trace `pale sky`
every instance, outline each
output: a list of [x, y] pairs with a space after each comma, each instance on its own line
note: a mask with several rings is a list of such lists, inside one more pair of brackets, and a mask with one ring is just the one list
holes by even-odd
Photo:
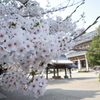
[[[72, 20], [77, 20], [82, 13], [85, 12], [85, 19], [86, 23], [84, 27], [86, 28], [88, 26], [95, 20], [97, 16], [100, 16], [100, 0], [85, 0], [85, 4], [84, 4], [79, 8], [78, 9], [76, 13], [74, 14], [72, 18], [74, 19]], [[52, 7], [54, 7], [61, 3], [66, 4], [68, 0], [49, 0], [51, 4]], [[60, 13], [58, 14], [62, 16], [63, 17], [64, 17], [70, 14], [75, 8], [76, 7], [70, 7], [66, 9], [67, 10], [62, 13]], [[91, 31], [98, 27], [100, 24], [100, 19], [99, 19], [97, 24], [91, 27], [88, 31]], [[46, 3], [47, 5], [46, 1], [48, 0], [36, 0], [39, 1], [41, 6], [44, 7], [45, 7]], [[78, 0], [77, 0], [75, 1], [80, 1]]]

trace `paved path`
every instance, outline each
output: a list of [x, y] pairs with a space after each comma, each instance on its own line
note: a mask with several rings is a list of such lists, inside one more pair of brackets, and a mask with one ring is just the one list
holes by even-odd
[[[98, 80], [97, 76], [94, 72], [91, 72], [87, 73], [73, 73], [72, 76], [74, 78], [64, 79], [51, 79], [52, 75], [51, 73], [49, 76], [48, 84], [47, 89], [47, 91], [44, 96], [41, 97], [37, 99], [31, 98], [27, 96], [23, 96], [22, 94], [18, 93], [18, 91], [10, 92], [6, 92], [0, 89], [0, 92], [7, 96], [7, 99], [1, 99], [4, 100], [100, 100], [100, 82]], [[64, 73], [60, 73], [61, 77], [65, 76], [64, 75]]]

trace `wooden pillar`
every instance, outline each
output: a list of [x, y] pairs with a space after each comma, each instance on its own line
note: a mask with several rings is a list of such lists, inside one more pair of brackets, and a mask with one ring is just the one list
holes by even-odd
[[48, 66], [46, 69], [46, 79], [48, 79]]
[[69, 68], [70, 79], [71, 77], [72, 79], [71, 72], [71, 68]]
[[65, 74], [64, 78], [68, 78], [66, 68], [65, 66]]
[[0, 63], [0, 75], [3, 73], [2, 66]]
[[67, 76], [67, 72], [65, 67], [65, 76]]
[[54, 79], [55, 77], [55, 67], [54, 69]]
[[89, 71], [89, 67], [87, 57], [86, 59], [86, 54], [85, 56], [86, 66], [86, 70]]
[[59, 72], [57, 67], [57, 76], [59, 76]]
[[79, 58], [78, 61], [78, 69], [80, 72], [82, 65], [81, 67], [81, 62]]

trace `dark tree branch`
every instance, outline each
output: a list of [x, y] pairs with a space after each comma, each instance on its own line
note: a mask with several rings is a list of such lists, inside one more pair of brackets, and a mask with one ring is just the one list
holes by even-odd
[[72, 49], [70, 50], [79, 51], [86, 51], [93, 52], [100, 51], [100, 50], [94, 50], [82, 49]]
[[24, 5], [27, 4], [27, 3], [29, 0], [24, 1], [26, 2], [21, 2], [20, 0], [16, 0], [18, 1]]
[[22, 4], [24, 4], [24, 5], [28, 3], [26, 2], [30, 1], [28, 0]]

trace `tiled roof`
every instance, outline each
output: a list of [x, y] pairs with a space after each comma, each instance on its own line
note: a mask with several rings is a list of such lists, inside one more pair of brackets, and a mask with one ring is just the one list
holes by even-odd
[[68, 58], [78, 56], [85, 55], [86, 53], [86, 51], [75, 51], [77, 52], [73, 52], [66, 55], [67, 57]]
[[[98, 35], [98, 34], [97, 30], [94, 30], [94, 31], [84, 34], [76, 39], [75, 40], [75, 46], [79, 44], [83, 43], [92, 39], [93, 37]], [[66, 55], [67, 57], [68, 58], [78, 56], [85, 55], [86, 53], [86, 51], [74, 51]]]
[[73, 62], [67, 59], [65, 55], [61, 55], [58, 60], [52, 60], [52, 63], [55, 63], [58, 64], [56, 63], [61, 64], [72, 64]]
[[98, 31], [96, 30], [93, 31], [85, 34], [84, 34], [76, 39], [75, 38], [75, 43], [76, 45], [87, 41], [91, 40], [93, 37], [98, 35]]

